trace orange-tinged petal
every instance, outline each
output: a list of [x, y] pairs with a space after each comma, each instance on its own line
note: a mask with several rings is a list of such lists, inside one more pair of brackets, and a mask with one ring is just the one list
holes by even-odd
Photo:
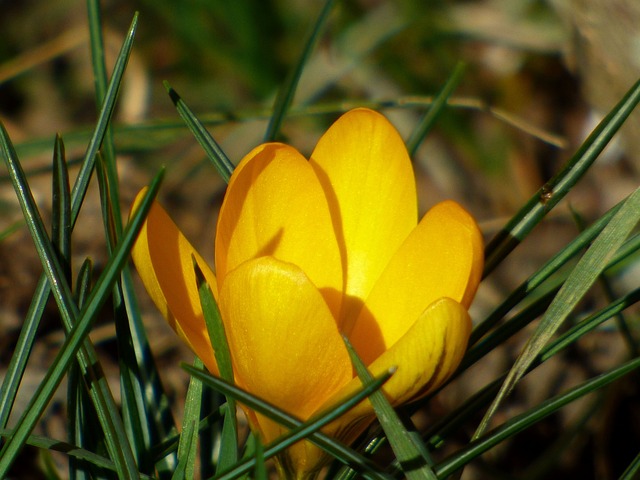
[[404, 335], [424, 309], [438, 298], [448, 297], [468, 307], [479, 284], [483, 262], [482, 237], [475, 221], [461, 206], [452, 201], [445, 201], [430, 209], [392, 258], [368, 297], [349, 337], [353, 345], [367, 365]]
[[[227, 275], [220, 292], [220, 307], [234, 364], [238, 385], [301, 419], [306, 419], [328, 398], [352, 378], [352, 370], [349, 357], [333, 317], [321, 294], [299, 267], [270, 257], [262, 257], [244, 263]], [[283, 433], [283, 429], [264, 417], [256, 415], [265, 442], [269, 442]]]
[[[395, 373], [382, 388], [392, 405], [399, 405], [423, 396], [441, 385], [456, 369], [465, 353], [471, 329], [471, 323], [467, 310], [457, 302], [448, 298], [442, 298], [431, 304], [418, 318], [407, 332], [388, 350], [368, 366], [373, 376], [378, 376], [396, 367]], [[327, 433], [337, 436], [348, 442], [359, 435], [373, 419], [372, 407], [369, 401], [364, 401], [328, 427]], [[361, 384], [359, 378], [355, 378], [322, 408], [326, 408], [360, 388]], [[344, 438], [347, 431], [348, 438]]]
[[[356, 109], [345, 114], [336, 121], [321, 138], [311, 156], [310, 160], [326, 193], [344, 261], [346, 294], [361, 299], [365, 298], [393, 254], [417, 223], [417, 205], [414, 174], [406, 148], [399, 134], [384, 116], [367, 109]], [[342, 315], [353, 318], [357, 311], [357, 305]]]
[[262, 256], [270, 256], [299, 266], [309, 278], [323, 293], [333, 312], [339, 312], [342, 283], [342, 269], [339, 250], [324, 192], [307, 160], [293, 148], [282, 144], [271, 143], [259, 146], [244, 158], [231, 178], [218, 220], [216, 243], [216, 270], [220, 284], [224, 283], [225, 274], [244, 262]]
[[[132, 257], [141, 278], [153, 301], [172, 327], [201, 359], [212, 373], [219, 374], [204, 321], [196, 283], [192, 257], [194, 255], [213, 292], [217, 294], [216, 278], [207, 264], [182, 234], [163, 208], [156, 202], [152, 206], [146, 221], [132, 250]], [[135, 209], [141, 200], [145, 191], [143, 189], [137, 196], [132, 208]]]
[[426, 394], [438, 387], [455, 371], [463, 357], [467, 347], [472, 325], [469, 315], [465, 307], [450, 298], [442, 298], [429, 305], [403, 336], [395, 344], [369, 365], [371, 374], [378, 376], [392, 367], [397, 367], [397, 371], [382, 388], [394, 405], [399, 405]]

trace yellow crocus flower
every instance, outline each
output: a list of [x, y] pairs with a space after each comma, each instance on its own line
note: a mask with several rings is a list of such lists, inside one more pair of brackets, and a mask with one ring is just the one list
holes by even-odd
[[[355, 109], [341, 116], [320, 139], [309, 161], [289, 145], [270, 143], [260, 145], [244, 157], [233, 173], [219, 214], [215, 244], [215, 274], [203, 261], [162, 208], [155, 203], [131, 255], [152, 299], [177, 333], [203, 361], [212, 374], [219, 374], [201, 310], [192, 261], [194, 254], [215, 295], [226, 330], [237, 385], [303, 420], [333, 405], [360, 387], [341, 335], [347, 336], [374, 376], [397, 366], [397, 371], [382, 389], [394, 406], [416, 399], [442, 384], [457, 367], [465, 351], [471, 326], [467, 310], [480, 282], [483, 261], [482, 238], [474, 219], [457, 203], [447, 200], [432, 207], [418, 223], [416, 187], [412, 166], [401, 137], [384, 116], [368, 109]], [[306, 440], [293, 446], [279, 460], [281, 470], [288, 477], [313, 478], [326, 460], [324, 452]], [[370, 403], [366, 400], [323, 430], [347, 443], [354, 440], [374, 418]], [[268, 444], [286, 430], [261, 414], [245, 409], [253, 430]]]

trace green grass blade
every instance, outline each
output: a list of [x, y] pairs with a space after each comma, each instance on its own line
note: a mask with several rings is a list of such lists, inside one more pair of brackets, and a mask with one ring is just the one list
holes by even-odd
[[[381, 426], [402, 469], [403, 474], [410, 480], [437, 479], [430, 466], [429, 460], [424, 454], [424, 448], [420, 448], [414, 441], [388, 400], [381, 391], [376, 391], [369, 397]], [[344, 338], [354, 368], [363, 384], [367, 385], [374, 379], [347, 339]]]
[[535, 332], [530, 338], [509, 373], [498, 395], [489, 409], [478, 429], [476, 436], [484, 430], [504, 398], [509, 394], [533, 361], [572, 310], [605, 269], [618, 249], [629, 235], [640, 219], [640, 188], [629, 196], [620, 209], [598, 236], [571, 273], [539, 324]]
[[486, 435], [472, 442], [455, 454], [436, 465], [433, 469], [439, 478], [445, 478], [462, 468], [471, 461], [497, 445], [501, 442], [524, 430], [533, 424], [554, 413], [564, 406], [606, 386], [640, 367], [640, 357], [618, 367], [606, 373], [593, 378], [571, 389], [567, 392], [547, 400], [530, 410], [510, 420]]
[[[86, 193], [93, 168], [96, 153], [103, 140], [105, 130], [114, 109], [118, 91], [133, 42], [137, 19], [137, 15], [133, 21], [115, 65], [113, 74], [99, 118], [86, 152], [82, 166], [74, 184], [71, 201], [71, 228], [74, 226], [84, 197]], [[38, 283], [27, 314], [0, 392], [0, 426], [6, 425], [28, 357], [28, 353], [31, 349], [40, 319], [44, 310], [50, 290], [50, 286], [47, 277], [43, 275]]]
[[[196, 478], [194, 470], [197, 450], [198, 428], [201, 412], [201, 403], [203, 386], [201, 381], [196, 376], [191, 376], [185, 402], [185, 409], [182, 424], [182, 430], [178, 447], [178, 465], [183, 469], [183, 476], [179, 477], [173, 476], [174, 479], [179, 478]], [[194, 362], [194, 369], [200, 370], [204, 368], [202, 361], [197, 357]]]
[[64, 266], [67, 280], [71, 279], [71, 267], [70, 263], [71, 253], [71, 225], [70, 202], [70, 188], [68, 171], [65, 159], [64, 146], [61, 138], [57, 135], [55, 141], [53, 160], [52, 191], [52, 234], [51, 234], [53, 246], [57, 249], [60, 259]]
[[[146, 449], [145, 454], [149, 460], [156, 458], [153, 454], [153, 447], [159, 444], [175, 431], [175, 423], [169, 399], [165, 391], [156, 365], [142, 320], [133, 287], [133, 280], [129, 267], [123, 269], [121, 276], [123, 299], [129, 321], [127, 337], [130, 342], [129, 346], [133, 351], [129, 364], [133, 377], [136, 395], [142, 405], [140, 419], [140, 429], [145, 432]], [[177, 457], [174, 451], [156, 460], [155, 467], [158, 472], [159, 478], [169, 478], [177, 465]], [[130, 366], [137, 361], [135, 369]]]
[[627, 468], [619, 478], [619, 480], [633, 480], [639, 478], [640, 474], [640, 452], [632, 461]]
[[[182, 366], [192, 375], [196, 375], [204, 382], [225, 395], [232, 396], [240, 403], [252, 409], [269, 417], [288, 428], [293, 430], [265, 450], [265, 459], [276, 454], [302, 438], [306, 438], [315, 443], [336, 458], [360, 472], [365, 478], [378, 479], [388, 479], [388, 477], [376, 470], [371, 461], [333, 439], [317, 431], [323, 426], [341, 415], [368, 396], [382, 385], [390, 376], [385, 375], [368, 385], [330, 412], [324, 413], [304, 423], [272, 405], [220, 379], [201, 371], [195, 370], [187, 365]], [[230, 479], [247, 472], [254, 466], [254, 459], [248, 459], [241, 462], [232, 470], [216, 478], [223, 479]]]
[[297, 86], [303, 71], [304, 67], [309, 59], [314, 48], [320, 38], [320, 34], [328, 18], [333, 6], [334, 0], [326, 0], [326, 1], [304, 44], [304, 48], [298, 61], [294, 69], [290, 71], [287, 77], [279, 91], [274, 103], [273, 110], [264, 138], [265, 142], [275, 141], [278, 135], [281, 125], [294, 98]]
[[622, 99], [600, 123], [560, 172], [545, 184], [502, 229], [486, 247], [485, 277], [529, 234], [529, 233], [556, 204], [562, 199], [586, 172], [640, 101], [640, 82], [638, 80]]
[[207, 156], [223, 179], [227, 184], [235, 167], [215, 140], [200, 120], [195, 115], [172, 87], [165, 80], [164, 85], [170, 97], [177, 109], [179, 113], [195, 137], [198, 142], [203, 148]]
[[[167, 478], [176, 465], [175, 455], [164, 457], [157, 466], [149, 453], [153, 445], [159, 443], [173, 427], [174, 423], [167, 403], [154, 360], [150, 353], [148, 342], [137, 306], [129, 267], [125, 266], [113, 294], [114, 313], [117, 339], [119, 347], [120, 376], [122, 397], [122, 407], [128, 432], [140, 467], [144, 471], [158, 470], [159, 478]], [[116, 151], [113, 139], [112, 128], [109, 122], [105, 131], [101, 152], [102, 168], [98, 169], [102, 208], [108, 247], [111, 252], [122, 233], [122, 214], [120, 208], [119, 182], [116, 164]], [[87, 0], [93, 69], [95, 79], [97, 104], [101, 104], [109, 96], [101, 23], [100, 4], [98, 0]], [[164, 403], [163, 409], [156, 408]]]
[[[107, 95], [108, 83], [108, 78], [105, 60], [100, 5], [99, 0], [87, 0], [87, 4], [91, 50], [91, 56], [96, 92], [96, 102], [99, 107], [104, 102]], [[112, 199], [111, 207], [114, 217], [114, 225], [117, 235], [120, 235], [122, 229], [116, 165], [116, 156], [111, 123], [108, 122], [101, 150], [105, 163], [106, 175], [109, 181], [110, 194], [108, 198]]]
[[[227, 341], [224, 325], [216, 302], [212, 292], [194, 256], [193, 263], [205, 322], [214, 352], [221, 378], [229, 383], [234, 384], [234, 377], [230, 351]], [[238, 433], [236, 415], [236, 403], [233, 397], [227, 397], [227, 412], [224, 418], [219, 458], [216, 471], [224, 471], [237, 462], [238, 457]]]
[[[27, 437], [25, 444], [41, 449], [49, 450], [53, 452], [59, 452], [69, 456], [86, 462], [100, 468], [115, 472], [116, 471], [114, 463], [109, 459], [94, 452], [81, 448], [76, 445], [58, 439], [54, 439], [39, 435], [31, 435]], [[5, 438], [10, 438], [13, 433], [13, 429], [0, 429], [0, 437]], [[152, 477], [141, 475], [137, 478], [141, 480], [151, 480]]]
[[72, 191], [72, 225], [75, 224], [81, 206], [91, 177], [97, 152], [102, 144], [115, 107], [117, 97], [125, 70], [131, 51], [139, 17], [136, 12], [115, 63], [112, 76], [107, 89], [97, 123], [84, 156], [83, 162]]
[[473, 345], [501, 320], [521, 301], [527, 297], [574, 257], [585, 249], [610, 221], [623, 204], [620, 202], [603, 215], [589, 227], [583, 231], [565, 247], [548, 261], [537, 271], [511, 292], [505, 300], [479, 324], [473, 329], [470, 339], [470, 344]]
[[260, 441], [255, 442], [255, 458], [256, 464], [253, 473], [253, 480], [268, 480], [268, 476], [265, 457], [264, 452], [264, 447]]
[[[17, 423], [14, 432], [4, 445], [0, 453], [0, 478], [5, 476], [50, 400], [60, 382], [83, 345], [99, 309], [105, 301], [127, 258], [159, 186], [162, 177], [160, 174], [151, 185], [140, 207], [134, 216], [125, 236], [106, 266], [89, 298], [85, 307], [80, 313], [78, 323], [72, 322], [72, 327], [62, 347], [24, 413]], [[118, 427], [117, 409], [112, 398], [99, 398], [101, 394], [110, 393], [107, 385], [107, 390], [95, 390], [94, 384], [103, 385], [104, 376], [96, 376], [94, 371], [90, 377], [93, 396], [103, 426], [107, 431], [107, 442], [111, 445], [122, 442], [115, 451], [110, 452], [116, 464], [120, 478], [134, 478], [138, 475], [122, 426]], [[47, 243], [43, 241], [42, 232], [37, 230], [43, 229], [42, 223], [34, 219], [33, 205], [25, 205], [33, 202], [30, 192], [23, 189], [27, 182], [18, 182], [16, 190], [25, 209], [25, 217], [35, 220], [28, 221], [29, 226], [34, 229], [34, 240], [42, 243], [39, 250], [46, 250]], [[66, 285], [64, 278], [60, 277], [55, 256], [51, 254], [42, 260], [51, 284], [57, 287], [56, 280], [63, 289]], [[2, 126], [2, 140], [4, 144], [6, 159], [14, 178], [20, 179], [20, 168], [11, 154], [12, 148], [7, 149], [7, 139], [6, 132]], [[61, 302], [61, 314], [70, 315], [62, 308], [67, 306]], [[85, 365], [84, 369], [87, 376], [93, 370]], [[106, 412], [105, 400], [113, 410]], [[67, 292], [59, 302], [66, 301]], [[82, 361], [83, 357], [79, 354], [78, 359]]]
[[414, 156], [419, 146], [431, 130], [442, 111], [446, 107], [449, 99], [459, 84], [463, 77], [465, 67], [463, 63], [458, 63], [456, 67], [445, 84], [435, 98], [426, 112], [419, 121], [418, 125], [412, 133], [406, 144], [410, 157]]
[[[3, 125], [0, 125], [0, 141], [9, 172], [25, 218], [59, 309], [65, 327], [69, 332], [76, 322], [79, 313], [59, 259], [49, 239], [24, 173]], [[107, 438], [111, 455], [120, 460], [115, 462], [122, 470], [121, 474], [130, 476], [135, 469], [135, 463], [126, 439], [112, 394], [101, 370], [97, 355], [90, 342], [86, 341], [77, 354], [84, 378], [92, 380], [89, 385], [90, 391]], [[125, 442], [121, 446], [116, 443]], [[46, 394], [52, 395], [53, 391]]]
[[[79, 447], [83, 447], [94, 452], [99, 451], [97, 444], [104, 442], [96, 438], [101, 429], [94, 412], [89, 403], [84, 383], [81, 376], [81, 371], [77, 363], [71, 363], [67, 377], [67, 410], [68, 414], [67, 425], [69, 442]], [[78, 274], [74, 296], [80, 309], [85, 305], [91, 289], [92, 271], [92, 262], [87, 258], [83, 263]], [[69, 480], [86, 480], [90, 479], [89, 472], [99, 466], [92, 463], [81, 463], [78, 458], [71, 456], [69, 460]]]
[[[527, 373], [568, 347], [588, 333], [594, 330], [620, 312], [640, 301], [640, 287], [620, 298], [576, 324], [545, 346], [533, 363], [529, 366]], [[488, 405], [498, 392], [500, 386], [506, 377], [505, 374], [486, 386], [479, 392], [467, 400], [459, 407], [431, 427], [426, 435], [429, 445], [433, 448], [438, 448], [443, 439], [469, 421], [477, 417], [479, 411]]]
[[0, 388], [0, 428], [6, 428], [13, 407], [15, 403], [17, 392], [26, 367], [35, 338], [40, 320], [47, 304], [48, 296], [50, 290], [48, 280], [46, 276], [42, 276], [37, 285], [32, 301], [26, 314], [25, 319], [15, 346], [13, 350], [9, 364]]

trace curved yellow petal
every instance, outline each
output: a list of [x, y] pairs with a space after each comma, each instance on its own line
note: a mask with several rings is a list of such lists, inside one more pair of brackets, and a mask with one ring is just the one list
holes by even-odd
[[[429, 305], [411, 327], [393, 346], [368, 366], [373, 376], [378, 376], [395, 367], [395, 372], [389, 380], [382, 388], [392, 405], [399, 405], [416, 399], [439, 387], [454, 372], [464, 355], [471, 330], [471, 323], [467, 310], [457, 302], [448, 298], [442, 298]], [[359, 435], [373, 419], [373, 410], [369, 401], [364, 401], [328, 427], [327, 433], [349, 442]], [[355, 378], [321, 408], [326, 408], [356, 391], [361, 385], [359, 378]]]
[[[301, 419], [306, 419], [328, 398], [352, 378], [352, 370], [349, 357], [333, 317], [323, 297], [301, 269], [294, 265], [269, 257], [262, 257], [244, 263], [227, 275], [220, 292], [220, 309], [224, 320], [238, 385]], [[257, 414], [258, 427], [267, 443], [284, 432], [280, 426]]]
[[219, 216], [216, 238], [216, 271], [220, 284], [224, 283], [226, 274], [244, 262], [262, 256], [270, 256], [299, 266], [309, 278], [323, 293], [333, 312], [339, 312], [342, 286], [342, 268], [339, 251], [324, 193], [309, 163], [301, 154], [291, 147], [281, 144], [272, 143], [259, 146], [247, 155], [241, 162], [231, 178]]
[[[216, 278], [207, 264], [182, 234], [163, 208], [156, 202], [152, 207], [132, 250], [132, 257], [137, 270], [151, 298], [172, 327], [201, 359], [212, 373], [219, 374], [204, 321], [196, 283], [192, 257], [194, 255], [213, 292], [217, 294]], [[144, 188], [135, 199], [132, 210], [136, 208], [144, 195]]]
[[349, 336], [350, 340], [365, 363], [369, 364], [392, 345], [408, 331], [414, 321], [429, 304], [442, 297], [448, 297], [468, 307], [474, 295], [481, 277], [483, 260], [482, 237], [475, 221], [461, 206], [452, 201], [445, 201], [430, 209], [392, 258], [372, 290]]
[[368, 366], [374, 377], [396, 366], [398, 370], [382, 388], [395, 406], [415, 399], [428, 393], [441, 385], [457, 368], [465, 353], [472, 326], [469, 315], [465, 307], [450, 298], [442, 298], [430, 304], [408, 330], [395, 344]]
[[[311, 162], [325, 191], [329, 204], [345, 267], [345, 291], [348, 296], [364, 300], [391, 257], [417, 223], [417, 205], [414, 174], [406, 148], [400, 135], [383, 115], [367, 109], [355, 109], [341, 116], [321, 138], [311, 156]], [[357, 313], [357, 305], [342, 315], [351, 318]]]

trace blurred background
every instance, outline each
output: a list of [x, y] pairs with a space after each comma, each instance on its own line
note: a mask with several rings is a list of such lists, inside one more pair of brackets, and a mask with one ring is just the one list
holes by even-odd
[[[574, 152], [593, 127], [640, 77], [640, 4], [634, 0], [532, 0], [424, 1], [342, 0], [335, 3], [327, 28], [304, 71], [290, 115], [282, 127], [281, 138], [308, 155], [319, 136], [341, 111], [363, 104], [382, 110], [406, 138], [460, 61], [466, 64], [465, 75], [443, 114], [414, 157], [422, 213], [437, 200], [454, 197], [476, 216], [488, 240]], [[135, 11], [140, 11], [139, 27], [114, 121], [124, 212], [135, 194], [162, 165], [168, 168], [160, 199], [205, 258], [212, 260], [216, 212], [225, 187], [177, 113], [162, 83], [166, 79], [205, 123], [235, 164], [263, 138], [275, 94], [301, 53], [303, 41], [325, 2], [314, 0], [189, 0], [102, 1], [106, 64], [111, 67]], [[50, 167], [54, 134], [61, 133], [71, 165], [80, 161], [97, 116], [85, 2], [76, 0], [0, 2], [0, 117], [17, 149], [44, 215], [50, 210]], [[640, 112], [635, 113], [616, 140], [571, 194], [484, 284], [474, 307], [479, 319], [579, 231], [568, 206], [590, 223], [638, 186], [640, 175]], [[0, 377], [8, 360], [41, 269], [26, 229], [18, 223], [22, 215], [4, 169], [0, 174], [0, 311]], [[630, 453], [634, 455], [640, 435], [640, 413], [636, 388], [631, 381], [613, 395], [599, 425], [593, 425], [546, 478], [613, 478], [629, 461], [620, 428], [636, 442]], [[627, 353], [614, 332], [604, 331], [584, 345], [523, 384], [508, 416], [624, 358]], [[561, 437], [566, 419], [554, 417], [491, 453], [468, 478], [527, 478], [522, 469], [532, 470], [540, 449]], [[153, 349], [178, 400], [188, 377], [177, 366], [179, 360], [191, 359], [149, 304], [146, 318]], [[106, 258], [96, 187], [90, 194], [74, 233], [76, 266], [89, 255], [99, 271]], [[521, 338], [493, 356], [442, 400], [442, 408], [467, 396], [507, 367], [523, 342]], [[63, 337], [54, 304], [44, 323], [29, 382], [35, 386]], [[92, 336], [108, 359], [115, 345], [107, 311]], [[61, 428], [53, 414], [43, 433]], [[637, 273], [621, 280], [638, 284]]]

